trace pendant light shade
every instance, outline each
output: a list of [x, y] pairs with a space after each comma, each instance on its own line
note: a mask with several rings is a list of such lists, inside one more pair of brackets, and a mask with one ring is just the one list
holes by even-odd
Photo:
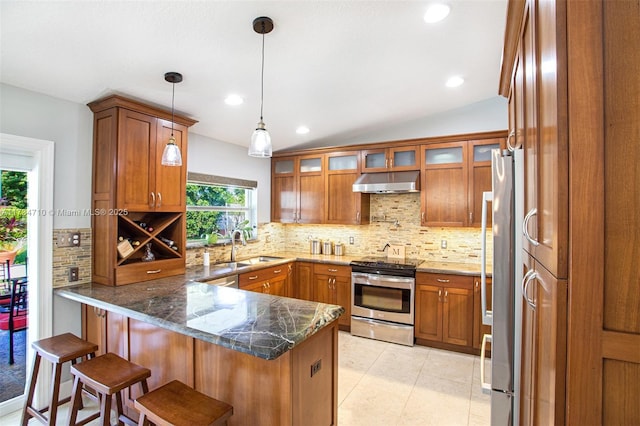
[[172, 114], [171, 125], [171, 135], [164, 149], [161, 161], [161, 164], [167, 166], [182, 166], [182, 158], [181, 153], [174, 136], [174, 111], [175, 89], [175, 84], [180, 83], [183, 79], [182, 74], [175, 72], [168, 72], [164, 74], [165, 81], [172, 83], [173, 90], [172, 91], [172, 105], [171, 110]]
[[272, 31], [273, 27], [273, 21], [267, 17], [258, 17], [253, 22], [254, 31], [262, 35], [262, 49], [261, 72], [261, 94], [260, 115], [260, 119], [256, 128], [252, 135], [248, 155], [255, 157], [266, 158], [271, 157], [272, 153], [271, 137], [266, 129], [263, 121], [264, 77], [264, 35]]

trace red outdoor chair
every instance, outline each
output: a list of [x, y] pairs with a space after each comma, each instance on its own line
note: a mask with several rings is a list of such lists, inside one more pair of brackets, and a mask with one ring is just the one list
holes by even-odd
[[9, 298], [3, 297], [0, 301], [0, 330], [7, 330], [9, 333], [9, 364], [14, 364], [14, 338], [13, 334], [18, 331], [26, 330], [28, 326], [28, 293], [27, 286], [28, 282], [26, 277], [11, 279], [9, 268], [9, 260], [6, 264], [5, 276], [9, 290]]

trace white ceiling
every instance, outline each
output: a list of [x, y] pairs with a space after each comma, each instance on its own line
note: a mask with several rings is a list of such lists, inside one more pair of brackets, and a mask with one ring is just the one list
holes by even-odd
[[[273, 18], [275, 29], [265, 36], [264, 122], [272, 137], [274, 151], [311, 143], [331, 145], [342, 137], [402, 123], [497, 96], [507, 0], [446, 0], [451, 6], [450, 16], [440, 23], [426, 24], [422, 18], [430, 0], [390, 1], [300, 1], [43, 1], [1, 0], [1, 82], [83, 104], [116, 92], [168, 108], [171, 104], [171, 85], [162, 78], [166, 71], [182, 72], [185, 80], [176, 86], [175, 110], [199, 121], [191, 131], [221, 141], [246, 146], [259, 118], [261, 36], [253, 31], [252, 20], [260, 15]], [[246, 100], [240, 107], [225, 106], [224, 97], [235, 92]], [[461, 75], [466, 84], [453, 90], [444, 86], [447, 77]], [[297, 135], [294, 130], [301, 124], [312, 129], [307, 135]]]

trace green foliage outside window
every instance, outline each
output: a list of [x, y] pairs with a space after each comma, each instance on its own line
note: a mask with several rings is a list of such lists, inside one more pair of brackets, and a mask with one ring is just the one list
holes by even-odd
[[0, 251], [18, 252], [15, 263], [23, 263], [26, 256], [27, 214], [27, 173], [22, 172], [2, 170], [1, 174], [0, 185]]

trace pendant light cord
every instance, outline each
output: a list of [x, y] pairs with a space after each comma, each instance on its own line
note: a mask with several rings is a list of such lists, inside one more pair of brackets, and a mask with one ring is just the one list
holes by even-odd
[[266, 23], [262, 22], [262, 50], [261, 73], [261, 96], [260, 119], [261, 123], [263, 120], [263, 108], [264, 88], [264, 48], [265, 32], [266, 32], [265, 28], [265, 24]]
[[175, 136], [174, 135], [174, 108], [175, 90], [175, 83], [176, 82], [172, 83], [173, 90], [172, 91], [172, 118], [171, 123], [172, 127], [171, 128], [171, 137]]

